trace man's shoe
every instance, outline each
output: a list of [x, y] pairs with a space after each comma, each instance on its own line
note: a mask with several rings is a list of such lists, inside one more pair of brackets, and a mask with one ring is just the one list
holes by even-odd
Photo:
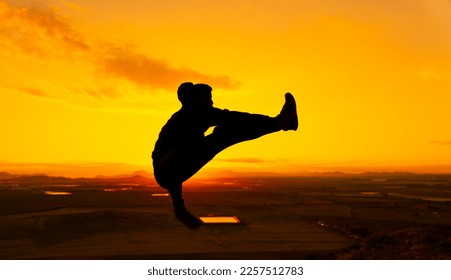
[[202, 221], [197, 217], [191, 213], [186, 209], [176, 209], [175, 211], [175, 215], [178, 220], [185, 224], [185, 226], [186, 226], [191, 229], [195, 229], [199, 227], [202, 223]]
[[292, 130], [296, 131], [298, 127], [298, 120], [295, 100], [292, 94], [290, 93], [286, 93], [285, 96], [285, 103], [280, 113], [276, 118], [278, 119], [280, 126], [284, 131], [291, 130]]

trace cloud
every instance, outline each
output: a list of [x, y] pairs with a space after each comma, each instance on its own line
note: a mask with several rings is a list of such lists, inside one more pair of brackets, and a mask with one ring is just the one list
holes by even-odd
[[[132, 83], [136, 86], [145, 89], [140, 93], [156, 89], [163, 89], [173, 92], [179, 84], [186, 81], [201, 82], [210, 84], [214, 87], [225, 88], [232, 88], [237, 85], [229, 77], [204, 74], [195, 70], [174, 67], [164, 60], [153, 58], [150, 54], [138, 52], [132, 47], [119, 43], [104, 42], [85, 33], [67, 18], [63, 16], [54, 8], [39, 6], [28, 7], [8, 4], [0, 1], [0, 49], [23, 61], [30, 58], [46, 62], [61, 63], [61, 67], [66, 67], [57, 75], [43, 77], [53, 84], [60, 84], [67, 80], [63, 75], [70, 75], [68, 65], [73, 65], [80, 68], [81, 64], [85, 65], [80, 75], [95, 76], [97, 84], [91, 83], [84, 88], [92, 87], [88, 90], [84, 90], [84, 94], [97, 98], [121, 99], [124, 95], [118, 93], [120, 89], [106, 90], [101, 90], [105, 84], [111, 84], [121, 79]], [[23, 92], [37, 96], [44, 96], [43, 91], [27, 89]], [[101, 92], [96, 93], [100, 88]]]
[[49, 95], [43, 91], [39, 89], [33, 88], [18, 88], [16, 89], [22, 92], [33, 96], [40, 97], [49, 97]]
[[113, 48], [108, 51], [107, 55], [100, 60], [101, 68], [102, 72], [122, 78], [124, 78], [139, 85], [154, 88], [158, 88], [175, 89], [181, 82], [188, 81], [195, 81], [206, 83], [212, 85], [213, 87], [232, 88], [236, 86], [228, 76], [216, 76], [208, 75], [189, 69], [177, 69], [170, 66], [167, 62], [149, 57], [148, 55], [136, 52], [131, 48]]
[[429, 141], [428, 144], [438, 145], [442, 146], [451, 145], [451, 141]]
[[66, 18], [57, 13], [56, 9], [45, 7], [26, 7], [10, 5], [0, 1], [0, 37], [2, 41], [14, 45], [24, 52], [45, 58], [66, 55], [79, 51], [85, 52], [89, 50], [89, 45], [80, 33], [76, 31]]

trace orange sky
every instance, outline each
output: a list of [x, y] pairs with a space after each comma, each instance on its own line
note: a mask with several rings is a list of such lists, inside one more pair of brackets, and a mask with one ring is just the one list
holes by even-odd
[[199, 175], [222, 170], [276, 172], [351, 170], [451, 171], [451, 2], [447, 0], [347, 0], [298, 0], [157, 1], [137, 0], [126, 1], [64, 0], [0, 0], [0, 128], [0, 170], [17, 173], [36, 172], [72, 176], [125, 173], [141, 169], [151, 171], [150, 155], [161, 127], [180, 106], [175, 93], [178, 85], [185, 80], [212, 84], [215, 107], [274, 115], [281, 109], [284, 92], [291, 91], [298, 101], [300, 124], [298, 132], [278, 133], [232, 147], [217, 156]]

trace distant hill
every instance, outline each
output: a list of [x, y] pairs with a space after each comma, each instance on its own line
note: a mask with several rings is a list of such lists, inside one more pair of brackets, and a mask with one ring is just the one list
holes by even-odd
[[16, 174], [12, 174], [4, 172], [0, 172], [0, 184], [12, 184], [10, 183], [25, 185], [74, 185], [72, 184], [80, 185], [84, 185], [106, 183], [120, 184], [121, 183], [133, 183], [146, 184], [154, 182], [153, 176], [145, 171], [138, 171], [131, 174], [126, 174], [114, 176], [99, 176], [92, 178], [71, 178], [60, 176], [51, 176], [44, 174], [20, 175]]
[[124, 174], [109, 176], [99, 175], [93, 178], [98, 179], [112, 179], [127, 178], [140, 177], [145, 178], [149, 178], [147, 179], [153, 178], [153, 175], [151, 173], [141, 170], [139, 171], [137, 171], [130, 174]]
[[5, 172], [0, 172], [0, 180], [5, 180], [19, 178], [23, 177], [38, 176], [47, 176], [47, 175], [42, 173], [38, 174], [26, 174], [28, 175], [20, 174], [13, 174]]
[[0, 172], [0, 180], [8, 179], [12, 179], [15, 178], [20, 177], [20, 175], [16, 175], [4, 172]]

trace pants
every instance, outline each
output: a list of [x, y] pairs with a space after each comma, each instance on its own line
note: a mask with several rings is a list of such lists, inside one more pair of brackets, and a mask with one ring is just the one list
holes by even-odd
[[182, 183], [190, 178], [221, 151], [237, 143], [258, 138], [264, 135], [281, 130], [274, 118], [262, 115], [230, 111], [226, 111], [223, 120], [215, 128], [211, 134], [205, 137], [198, 143], [168, 153], [159, 161], [153, 161], [155, 177], [160, 186], [168, 190], [171, 196], [175, 208], [185, 208], [182, 193]]

